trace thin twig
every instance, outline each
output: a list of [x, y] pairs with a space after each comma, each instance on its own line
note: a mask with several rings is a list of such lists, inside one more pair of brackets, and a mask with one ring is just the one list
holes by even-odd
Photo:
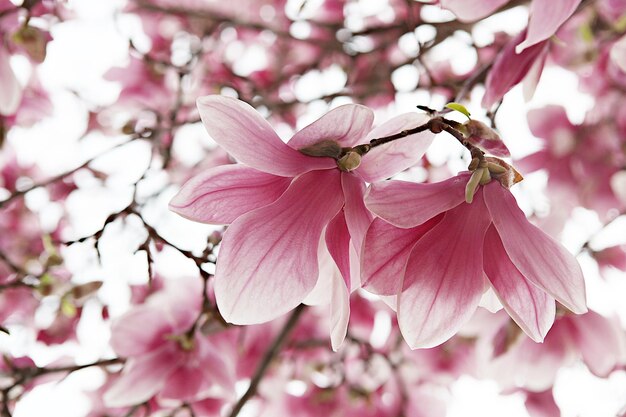
[[295, 327], [301, 315], [305, 309], [305, 305], [301, 304], [291, 313], [289, 318], [276, 338], [265, 353], [253, 377], [247, 390], [241, 398], [237, 402], [228, 417], [237, 417], [245, 404], [256, 394], [258, 386], [272, 361], [278, 354], [284, 342]]

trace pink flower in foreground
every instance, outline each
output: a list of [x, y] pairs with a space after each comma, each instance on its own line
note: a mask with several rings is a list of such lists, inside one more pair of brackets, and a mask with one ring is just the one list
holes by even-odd
[[[412, 113], [399, 116], [370, 132], [374, 116], [369, 108], [359, 105], [346, 105], [338, 107], [295, 134], [287, 144], [283, 143], [266, 120], [245, 102], [217, 95], [198, 99], [198, 107], [204, 124], [211, 137], [242, 164], [212, 169], [188, 181], [170, 203], [171, 210], [191, 220], [215, 224], [230, 224], [223, 237], [215, 274], [215, 295], [220, 312], [227, 321], [238, 324], [253, 324], [269, 321], [296, 307], [310, 294], [321, 276], [319, 253], [329, 252], [342, 275], [331, 283], [331, 294], [321, 294], [331, 302], [332, 339], [334, 348], [344, 339], [349, 313], [349, 293], [353, 288], [350, 277], [359, 275], [351, 267], [350, 252], [359, 253], [365, 232], [371, 221], [371, 215], [364, 206], [365, 181], [371, 182], [386, 178], [417, 163], [434, 136], [427, 132], [375, 148], [361, 159], [354, 153], [331, 157], [333, 152], [420, 125], [427, 121], [427, 116]], [[324, 240], [319, 244], [325, 230]]]
[[432, 184], [422, 184], [394, 181], [373, 185], [366, 201], [367, 207], [382, 219], [374, 220], [367, 232], [362, 258], [363, 288], [381, 295], [398, 295], [397, 308], [399, 327], [411, 348], [435, 346], [450, 338], [471, 317], [488, 285], [492, 287], [509, 314], [533, 340], [542, 341], [552, 324], [555, 314], [555, 299], [576, 313], [586, 312], [585, 291], [582, 273], [576, 259], [559, 244], [528, 221], [508, 189], [493, 181], [479, 188], [471, 204], [465, 202], [469, 173], [463, 173], [445, 181]]
[[235, 378], [233, 364], [229, 362], [227, 350], [218, 348], [216, 340], [221, 335], [214, 335], [209, 338], [196, 332], [188, 333], [200, 312], [202, 297], [202, 282], [198, 279], [186, 279], [166, 283], [165, 288], [149, 297], [147, 302], [132, 309], [115, 321], [112, 327], [111, 344], [118, 355], [127, 359], [121, 375], [105, 393], [104, 398], [107, 407], [123, 407], [145, 402], [157, 394], [163, 399], [172, 399], [190, 402], [209, 397], [228, 397], [233, 394]]

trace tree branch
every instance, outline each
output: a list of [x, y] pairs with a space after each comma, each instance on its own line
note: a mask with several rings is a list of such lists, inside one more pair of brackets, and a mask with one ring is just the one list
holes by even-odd
[[258, 386], [272, 361], [278, 354], [283, 344], [296, 325], [305, 308], [305, 304], [300, 304], [292, 313], [282, 329], [264, 355], [253, 377], [247, 390], [241, 398], [237, 402], [228, 417], [237, 417], [245, 404], [256, 394]]

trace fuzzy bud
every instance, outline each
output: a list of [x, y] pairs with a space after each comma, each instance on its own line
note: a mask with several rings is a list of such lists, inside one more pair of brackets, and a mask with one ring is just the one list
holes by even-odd
[[359, 167], [361, 160], [361, 155], [356, 152], [351, 151], [347, 153], [336, 162], [340, 170], [347, 172], [349, 172]]

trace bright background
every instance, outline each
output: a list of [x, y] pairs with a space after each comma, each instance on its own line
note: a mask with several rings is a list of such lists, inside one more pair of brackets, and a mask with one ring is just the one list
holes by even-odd
[[[129, 36], [140, 45], [143, 35], [137, 18], [119, 13], [124, 2], [120, 0], [70, 0], [78, 18], [54, 27], [46, 61], [39, 69], [40, 80], [52, 94], [55, 115], [31, 128], [10, 130], [8, 140], [22, 164], [32, 163], [50, 176], [66, 171], [122, 141], [95, 133], [82, 137], [87, 120], [83, 99], [97, 106], [114, 102], [121, 88], [101, 77], [110, 67], [126, 65]], [[102, 240], [103, 263], [99, 264], [90, 245], [73, 245], [64, 252], [64, 257], [77, 282], [107, 279], [98, 295], [110, 303], [112, 317], [119, 316], [129, 307], [128, 283], [141, 283], [146, 281], [145, 254], [131, 254], [142, 237], [112, 224]], [[99, 229], [108, 214], [124, 207], [128, 202], [131, 185], [149, 164], [149, 147], [138, 142], [103, 154], [93, 166], [113, 175], [104, 187], [85, 187], [68, 201], [75, 236], [64, 236], [69, 240], [88, 235]], [[528, 131], [526, 110], [557, 103], [565, 107], [572, 122], [582, 122], [585, 112], [595, 105], [591, 97], [578, 92], [576, 76], [562, 69], [546, 68], [533, 100], [524, 103], [520, 86], [507, 94], [497, 118], [500, 134], [516, 159], [539, 148], [541, 142]], [[560, 372], [553, 392], [564, 417], [614, 417], [626, 403], [626, 372], [616, 371], [607, 379], [596, 378], [581, 364]], [[73, 373], [64, 381], [39, 385], [19, 403], [14, 417], [48, 416], [71, 417], [85, 416], [89, 404], [79, 391], [97, 388], [104, 379], [99, 369], [89, 369]], [[71, 343], [52, 349], [37, 345], [32, 334], [16, 331], [10, 336], [0, 333], [0, 349], [16, 355], [29, 354], [41, 365], [68, 354], [84, 362], [95, 360], [108, 352], [109, 331], [95, 311], [91, 314], [87, 303], [85, 315], [91, 319], [82, 321], [78, 331], [80, 345]], [[464, 377], [452, 385], [452, 403], [447, 416], [527, 417], [522, 394], [501, 395], [495, 382]], [[617, 314], [626, 324], [626, 276], [614, 270], [601, 280], [594, 262], [582, 254], [579, 258], [585, 272], [589, 307], [605, 315]], [[148, 215], [174, 242], [193, 249], [201, 248], [211, 227], [189, 222], [167, 211], [167, 202], [177, 190], [171, 189], [157, 200]], [[594, 212], [579, 208], [565, 229], [562, 242], [575, 254], [584, 242], [601, 228], [602, 224]], [[546, 175], [541, 172], [527, 176], [524, 182], [513, 190], [525, 211], [546, 212], [550, 209], [545, 193]], [[342, 88], [346, 75], [339, 69], [307, 77], [298, 83], [296, 97], [309, 100]], [[526, 9], [516, 8], [477, 25], [476, 36], [488, 43], [492, 30], [503, 29], [515, 34], [526, 26]], [[182, 128], [175, 153], [191, 163], [196, 162], [198, 146], [212, 142], [200, 124]], [[439, 135], [428, 152], [429, 160], [436, 164], [448, 164], [453, 171], [464, 170], [463, 162], [458, 158], [461, 150], [453, 139]], [[399, 92], [394, 109], [377, 115], [378, 124], [394, 113], [413, 110], [416, 103], [436, 108], [442, 106], [441, 97], [432, 97], [424, 92]], [[27, 205], [39, 212], [43, 224], [53, 226], [59, 218], [62, 209], [49, 202], [43, 189], [27, 195]], [[471, 69], [477, 58], [463, 49], [463, 39], [451, 38], [440, 59], [450, 59], [455, 70]], [[197, 273], [194, 265], [172, 252], [170, 262], [163, 261], [155, 267], [173, 277]], [[626, 222], [622, 217], [592, 242], [599, 248], [615, 242], [626, 242]], [[411, 91], [418, 81], [418, 71], [408, 66], [395, 72], [393, 82], [399, 91]], [[358, 1], [364, 16], [385, 13], [386, 1]], [[326, 104], [314, 101], [301, 121], [302, 127], [327, 110]], [[241, 58], [239, 70], [244, 73], [263, 59], [253, 53]], [[28, 66], [16, 57], [12, 63], [21, 81], [28, 79]], [[480, 115], [481, 92], [477, 90], [467, 108], [475, 115]], [[57, 307], [44, 305], [36, 318], [43, 322], [51, 320], [51, 313]], [[402, 48], [414, 48], [415, 39], [400, 39]], [[413, 170], [410, 175], [419, 178], [420, 170]], [[446, 14], [433, 6], [433, 13]], [[335, 100], [333, 107], [346, 101]], [[319, 90], [322, 82], [326, 91]], [[81, 99], [67, 90], [75, 91]], [[149, 194], [149, 183], [144, 191]]]

